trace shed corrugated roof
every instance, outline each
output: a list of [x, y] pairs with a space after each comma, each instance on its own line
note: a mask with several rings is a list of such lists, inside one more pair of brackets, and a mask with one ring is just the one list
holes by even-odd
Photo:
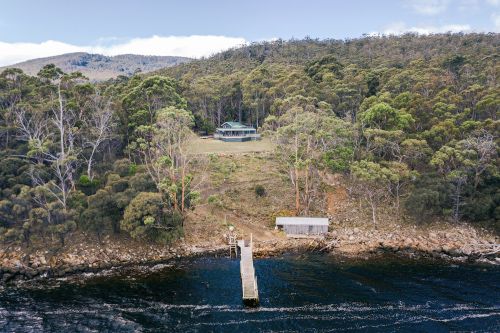
[[322, 218], [302, 217], [277, 217], [276, 220], [276, 225], [324, 225], [328, 226], [329, 222], [328, 218]]

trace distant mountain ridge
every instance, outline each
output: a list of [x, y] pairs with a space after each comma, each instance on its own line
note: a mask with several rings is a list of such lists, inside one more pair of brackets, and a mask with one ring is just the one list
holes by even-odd
[[127, 54], [112, 56], [106, 56], [99, 54], [93, 54], [82, 52], [78, 52], [43, 58], [34, 59], [3, 67], [0, 67], [0, 72], [6, 68], [20, 68], [26, 73], [32, 75], [36, 75], [43, 66], [53, 63], [67, 73], [79, 71], [93, 81], [99, 81], [114, 78], [120, 75], [130, 76], [137, 70], [144, 72], [148, 72], [188, 62], [192, 60], [191, 58], [172, 56], [150, 56]]

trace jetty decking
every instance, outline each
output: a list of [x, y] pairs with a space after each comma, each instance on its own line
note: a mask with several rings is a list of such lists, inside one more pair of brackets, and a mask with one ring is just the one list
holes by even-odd
[[251, 306], [257, 306], [259, 302], [258, 290], [257, 283], [253, 261], [253, 242], [251, 237], [250, 241], [243, 240], [239, 240], [238, 245], [240, 248], [240, 253], [241, 257], [240, 264], [240, 271], [242, 284], [242, 288], [243, 304]]

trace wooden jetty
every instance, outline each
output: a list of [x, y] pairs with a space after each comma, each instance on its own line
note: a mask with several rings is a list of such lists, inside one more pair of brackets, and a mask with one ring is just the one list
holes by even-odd
[[240, 271], [242, 284], [242, 288], [243, 304], [250, 306], [257, 306], [259, 303], [259, 298], [258, 291], [257, 280], [253, 263], [253, 240], [251, 235], [250, 241], [246, 240], [238, 240], [238, 245], [240, 248], [240, 253], [241, 257], [240, 264]]

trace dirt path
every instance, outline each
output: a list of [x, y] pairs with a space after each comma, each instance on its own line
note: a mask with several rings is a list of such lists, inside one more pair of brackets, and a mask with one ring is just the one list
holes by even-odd
[[233, 223], [239, 236], [246, 239], [249, 238], [251, 233], [254, 241], [263, 241], [278, 240], [285, 239], [285, 236], [278, 232], [274, 230], [270, 230], [265, 227], [253, 224], [248, 224], [240, 221]]

